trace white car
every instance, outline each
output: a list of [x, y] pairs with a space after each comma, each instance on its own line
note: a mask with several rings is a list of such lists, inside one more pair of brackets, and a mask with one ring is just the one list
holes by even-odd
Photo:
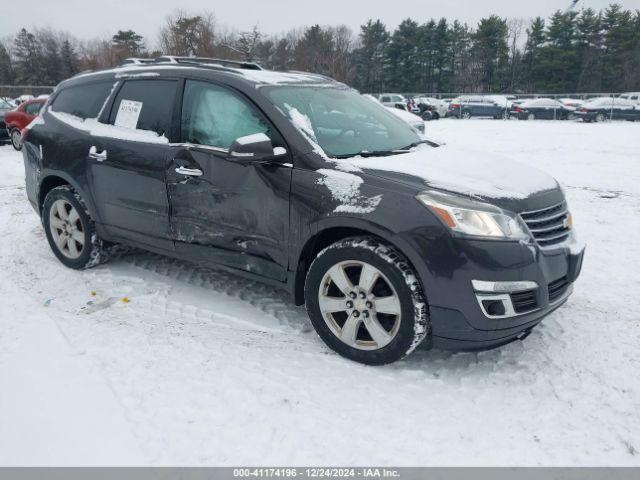
[[384, 106], [406, 110], [407, 106], [407, 99], [403, 95], [399, 94], [382, 94], [377, 97], [378, 101], [384, 105]]
[[383, 106], [392, 113], [416, 129], [420, 132], [424, 134], [425, 130], [425, 124], [422, 118], [417, 115], [401, 109], [386, 105], [377, 98], [369, 94], [364, 94], [363, 96]]
[[429, 106], [433, 115], [433, 119], [445, 118], [448, 107], [448, 103], [436, 98], [432, 97], [427, 97], [421, 96], [419, 97], [414, 97], [415, 104], [419, 106], [422, 104]]
[[618, 97], [621, 99], [628, 100], [636, 104], [640, 104], [640, 92], [625, 92], [627, 93], [623, 93]]
[[388, 110], [401, 119], [422, 133], [425, 133], [425, 123], [423, 119], [417, 115], [412, 113], [405, 110], [401, 110], [397, 108], [389, 107], [385, 106]]

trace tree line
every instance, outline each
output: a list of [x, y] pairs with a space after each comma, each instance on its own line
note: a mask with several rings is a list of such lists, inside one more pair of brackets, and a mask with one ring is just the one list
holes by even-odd
[[132, 30], [119, 31], [110, 38], [81, 41], [68, 33], [50, 29], [20, 30], [13, 37], [0, 42], [0, 84], [19, 85], [53, 85], [81, 71], [115, 66], [127, 57], [154, 57], [162, 55], [203, 56], [256, 62], [269, 69], [310, 71], [330, 76], [368, 93], [391, 92], [504, 92], [519, 93], [614, 92], [640, 90], [640, 11], [626, 10], [616, 3], [603, 10], [557, 11], [548, 19], [538, 17], [528, 21], [491, 15], [472, 27], [457, 20], [432, 19], [422, 24], [409, 17], [392, 30], [379, 20], [368, 20], [356, 34], [344, 25], [303, 27], [278, 35], [266, 35], [256, 27], [248, 31], [238, 31], [217, 24], [212, 13], [193, 14], [179, 10], [168, 17], [159, 30], [155, 48], [149, 48], [147, 39]]

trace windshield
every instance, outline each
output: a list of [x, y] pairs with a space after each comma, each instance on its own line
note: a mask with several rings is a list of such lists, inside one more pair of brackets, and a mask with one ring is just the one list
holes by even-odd
[[354, 90], [343, 88], [300, 86], [279, 86], [266, 89], [266, 95], [291, 121], [302, 133], [319, 146], [328, 155], [334, 157], [345, 157], [371, 153], [381, 154], [407, 148], [413, 144], [422, 140], [418, 132], [405, 122], [394, 115], [383, 106], [359, 94]]

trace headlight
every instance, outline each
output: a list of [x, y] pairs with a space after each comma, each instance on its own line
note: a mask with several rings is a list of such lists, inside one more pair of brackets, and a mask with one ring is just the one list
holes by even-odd
[[471, 199], [466, 197], [439, 192], [421, 192], [416, 198], [443, 221], [451, 230], [468, 235], [508, 239], [530, 239], [516, 214], [501, 209], [493, 205]]

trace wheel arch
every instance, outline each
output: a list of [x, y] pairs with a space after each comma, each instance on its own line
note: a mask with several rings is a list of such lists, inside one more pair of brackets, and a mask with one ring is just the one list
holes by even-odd
[[318, 253], [326, 247], [345, 238], [356, 236], [368, 236], [375, 237], [395, 248], [406, 257], [412, 266], [424, 290], [425, 284], [422, 278], [422, 270], [417, 263], [418, 256], [408, 245], [404, 245], [400, 238], [392, 232], [380, 225], [360, 219], [344, 218], [350, 222], [339, 223], [332, 221], [324, 222], [318, 225], [316, 233], [307, 239], [298, 254], [294, 262], [295, 268], [292, 275], [293, 284], [291, 290], [295, 305], [302, 305], [306, 302], [304, 293], [306, 276], [309, 268]]
[[39, 214], [42, 215], [42, 212], [46, 195], [54, 188], [63, 185], [69, 185], [80, 194], [92, 218], [95, 220], [97, 219], [95, 206], [92, 197], [86, 194], [85, 190], [70, 176], [64, 172], [56, 171], [44, 170], [41, 177], [38, 188], [38, 196], [37, 201]]

